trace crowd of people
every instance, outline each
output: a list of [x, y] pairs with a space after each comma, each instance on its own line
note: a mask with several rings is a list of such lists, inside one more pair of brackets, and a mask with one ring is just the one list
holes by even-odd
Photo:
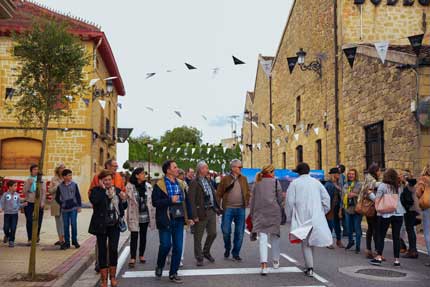
[[[166, 161], [162, 166], [164, 176], [153, 184], [148, 181], [144, 168], [135, 168], [127, 181], [117, 172], [118, 164], [115, 160], [108, 160], [102, 171], [93, 178], [88, 193], [93, 212], [88, 232], [96, 236], [96, 271], [100, 273], [102, 287], [107, 286], [109, 277], [112, 287], [119, 285], [116, 279], [118, 256], [118, 245], [121, 232], [130, 231], [130, 250], [129, 269], [137, 265], [137, 250], [139, 263], [144, 264], [148, 230], [158, 230], [159, 244], [155, 272], [156, 278], [160, 279], [167, 262], [169, 265], [169, 281], [177, 283], [183, 283], [177, 272], [183, 263], [187, 227], [192, 231], [196, 266], [202, 266], [216, 262], [210, 251], [217, 236], [217, 217], [221, 217], [221, 228], [224, 245], [224, 258], [242, 262], [240, 254], [244, 237], [245, 223], [251, 234], [251, 241], [259, 241], [261, 275], [269, 274], [269, 263], [275, 269], [280, 268], [281, 226], [289, 222], [288, 240], [293, 244], [301, 244], [305, 265], [304, 273], [308, 276], [313, 276], [315, 247], [354, 249], [356, 254], [361, 254], [361, 244], [363, 216], [367, 225], [365, 254], [371, 265], [381, 265], [385, 260], [383, 255], [385, 239], [390, 226], [393, 242], [394, 266], [400, 266], [400, 256], [411, 259], [418, 258], [416, 227], [422, 222], [427, 249], [430, 253], [430, 166], [425, 168], [419, 178], [415, 179], [409, 170], [386, 169], [383, 173], [377, 164], [370, 165], [362, 181], [357, 170], [340, 165], [330, 169], [328, 181], [322, 182], [310, 176], [309, 164], [299, 163], [295, 170], [299, 177], [288, 184], [288, 190], [283, 190], [282, 185], [275, 177], [273, 164], [264, 166], [256, 176], [255, 182], [250, 186], [246, 177], [242, 175], [242, 162], [236, 159], [230, 162], [230, 172], [215, 180], [206, 162], [202, 161], [197, 164], [196, 169], [181, 170], [173, 160]], [[78, 185], [72, 180], [73, 172], [60, 163], [56, 168], [48, 188], [43, 183], [40, 193], [39, 223], [37, 234], [39, 239], [47, 193], [52, 197], [51, 214], [55, 219], [58, 236], [57, 246], [63, 250], [80, 247], [77, 236], [77, 216], [83, 206]], [[0, 201], [0, 211], [4, 211], [4, 242], [14, 247], [16, 230], [20, 209], [25, 214], [28, 244], [31, 244], [36, 186], [39, 170], [37, 165], [31, 165], [29, 176], [24, 185], [25, 200], [21, 201], [17, 189], [17, 182], [7, 181], [8, 192], [4, 193]], [[272, 248], [271, 262], [268, 255], [269, 240]], [[345, 235], [348, 240], [345, 246], [342, 240]]]

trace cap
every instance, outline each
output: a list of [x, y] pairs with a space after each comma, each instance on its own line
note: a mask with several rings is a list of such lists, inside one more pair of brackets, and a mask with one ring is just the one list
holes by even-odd
[[329, 174], [340, 174], [339, 168], [335, 167], [336, 168], [331, 168], [329, 172]]

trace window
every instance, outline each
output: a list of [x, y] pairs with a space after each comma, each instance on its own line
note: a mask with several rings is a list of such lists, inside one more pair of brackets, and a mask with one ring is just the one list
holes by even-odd
[[106, 118], [105, 121], [105, 132], [106, 134], [110, 134], [111, 131], [110, 122], [108, 118]]
[[282, 153], [283, 159], [283, 169], [286, 169], [286, 152], [284, 152]]
[[366, 156], [365, 154], [366, 161], [366, 165], [367, 169], [372, 163], [377, 163], [381, 168], [385, 168], [384, 140], [384, 131], [383, 122], [379, 122], [365, 127], [365, 138]]
[[103, 167], [104, 165], [104, 152], [103, 148], [100, 148], [99, 153], [99, 165]]
[[316, 141], [316, 169], [318, 170], [322, 170], [322, 143], [320, 139]]
[[296, 99], [296, 123], [299, 123], [301, 120], [301, 98], [299, 95]]
[[0, 157], [0, 169], [16, 169], [20, 170], [23, 169], [27, 170], [31, 164], [37, 164], [39, 163], [42, 145], [41, 141], [33, 139], [27, 138], [11, 138], [9, 139], [1, 140], [1, 144], [0, 148], [1, 152]]
[[296, 151], [296, 158], [297, 164], [302, 163], [303, 161], [303, 146], [299, 145], [301, 146], [297, 146]]

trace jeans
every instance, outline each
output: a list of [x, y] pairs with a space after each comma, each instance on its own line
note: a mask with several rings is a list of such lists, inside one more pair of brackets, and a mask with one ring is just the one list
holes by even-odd
[[375, 217], [366, 217], [366, 219], [368, 227], [366, 233], [366, 248], [368, 251], [372, 251], [372, 239], [373, 239], [375, 247], [375, 251], [376, 250], [378, 233], [377, 228], [377, 216], [373, 216]]
[[[28, 205], [24, 207], [24, 211], [26, 219], [26, 223], [27, 237], [28, 241], [31, 241], [32, 235], [32, 227], [34, 208], [34, 203], [32, 203], [28, 202]], [[40, 236], [41, 224], [42, 226], [44, 211], [40, 206], [39, 211], [38, 230], [37, 237], [39, 238]]]
[[70, 246], [70, 228], [71, 226], [72, 234], [72, 243], [77, 243], [77, 214], [78, 214], [77, 210], [71, 210], [73, 211], [62, 212], [62, 214], [64, 229], [65, 244]]
[[418, 214], [414, 211], [408, 211], [408, 212], [404, 214], [404, 218], [405, 226], [408, 237], [409, 248], [409, 252], [417, 252], [416, 241], [417, 240], [415, 230], [416, 214]]
[[[259, 233], [259, 242], [260, 258], [260, 262], [263, 263], [268, 263], [268, 243], [269, 235], [265, 233]], [[280, 256], [280, 237], [276, 234], [270, 234], [271, 244], [272, 248], [272, 260], [275, 261], [279, 262]]]
[[131, 236], [130, 247], [131, 250], [130, 255], [131, 259], [136, 259], [138, 240], [140, 236], [139, 245], [139, 255], [140, 257], [144, 256], [145, 251], [146, 247], [146, 240], [149, 223], [139, 223], [139, 231], [133, 232], [131, 232]]
[[430, 255], [430, 208], [428, 209], [423, 210], [422, 214], [423, 216], [423, 224], [424, 236], [427, 250], [429, 257]]
[[[244, 235], [245, 223], [245, 208], [226, 208], [223, 215], [222, 220], [222, 226], [221, 226], [223, 234], [224, 241], [224, 245], [226, 252], [230, 252], [232, 250], [233, 257], [239, 256], [243, 240]], [[235, 224], [234, 236], [233, 245], [233, 249], [231, 249], [231, 233], [232, 228], [231, 227], [233, 221]]]
[[346, 224], [349, 243], [353, 242], [353, 233], [355, 229], [355, 242], [356, 250], [360, 250], [362, 233], [361, 224], [362, 219], [362, 215], [354, 213], [355, 214], [350, 214], [346, 212], [345, 211], [345, 215], [344, 220]]
[[[194, 227], [194, 255], [197, 260], [203, 260], [203, 255], [209, 255], [211, 247], [217, 235], [216, 230], [216, 222], [217, 220], [215, 211], [211, 210], [207, 210], [207, 218], [196, 223]], [[202, 239], [206, 229], [206, 237], [205, 244], [202, 250]]]
[[8, 239], [9, 242], [13, 242], [15, 241], [15, 237], [18, 220], [18, 214], [4, 214], [4, 227], [3, 225], [4, 234]]
[[378, 225], [378, 231], [379, 233], [377, 239], [377, 251], [378, 255], [382, 256], [384, 248], [384, 243], [386, 234], [390, 225], [391, 225], [392, 231], [393, 244], [394, 258], [400, 258], [400, 230], [402, 226], [403, 222], [403, 216], [392, 216], [388, 218], [384, 218], [378, 215], [377, 219]]
[[338, 240], [341, 240], [341, 228], [339, 214], [339, 207], [335, 207], [334, 210], [334, 215], [333, 219], [329, 220], [327, 220], [329, 227], [329, 228], [332, 233], [334, 229], [336, 236], [337, 241]]
[[159, 232], [159, 237], [160, 243], [157, 260], [157, 268], [163, 269], [165, 265], [167, 255], [169, 254], [171, 248], [173, 248], [172, 253], [172, 258], [170, 266], [169, 276], [177, 274], [179, 267], [181, 259], [183, 245], [184, 231], [184, 218], [173, 219], [173, 217], [170, 221], [170, 225], [168, 228], [160, 229]]
[[117, 225], [113, 226], [107, 228], [105, 234], [101, 234], [96, 236], [97, 237], [98, 255], [98, 263], [100, 269], [108, 268], [108, 260], [109, 262], [109, 266], [116, 267], [118, 258], [118, 247], [120, 235], [120, 231]]

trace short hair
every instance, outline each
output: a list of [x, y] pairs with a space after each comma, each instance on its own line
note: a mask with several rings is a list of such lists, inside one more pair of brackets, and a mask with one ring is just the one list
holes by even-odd
[[129, 182], [134, 185], [136, 185], [138, 183], [137, 176], [143, 172], [144, 172], [144, 168], [143, 167], [139, 167], [134, 170], [133, 171], [129, 179]]
[[164, 162], [162, 166], [162, 170], [164, 174], [167, 174], [167, 170], [170, 169], [171, 165], [171, 164], [175, 162], [174, 160], [168, 160]]
[[107, 170], [103, 170], [99, 173], [98, 178], [100, 180], [101, 180], [109, 176], [111, 176], [112, 179], [113, 177], [113, 173], [111, 171]]
[[31, 165], [29, 171], [30, 169], [30, 172], [34, 171], [32, 170], [39, 167], [38, 164], [33, 164]]
[[368, 173], [374, 177], [376, 180], [377, 178], [377, 173], [380, 169], [378, 164], [377, 163], [372, 163], [369, 167], [368, 169]]
[[179, 169], [178, 172], [179, 175], [185, 175], [185, 171], [183, 169]]
[[116, 161], [113, 159], [108, 159], [105, 163], [104, 165], [105, 169], [108, 169], [108, 166], [111, 166], [113, 161]]
[[62, 176], [65, 177], [63, 176], [67, 176], [73, 173], [72, 172], [70, 169], [64, 169], [62, 172]]
[[238, 159], [235, 159], [231, 160], [230, 164], [230, 168], [231, 168], [235, 165], [240, 164], [242, 164], [242, 161]]
[[17, 184], [17, 182], [13, 180], [9, 180], [7, 183], [7, 187], [9, 188], [16, 184]]
[[200, 175], [200, 171], [204, 166], [208, 166], [208, 164], [203, 160], [202, 160], [198, 162], [196, 167], [196, 171], [197, 175]]
[[194, 171], [192, 167], [188, 167], [186, 170], [187, 174], [188, 173], [192, 170]]
[[346, 169], [345, 165], [341, 164], [339, 164], [338, 167], [340, 171], [340, 173], [344, 173], [346, 170]]
[[310, 172], [310, 168], [308, 164], [304, 162], [300, 163], [299, 163], [294, 171], [295, 172], [300, 175], [302, 175], [309, 174]]

